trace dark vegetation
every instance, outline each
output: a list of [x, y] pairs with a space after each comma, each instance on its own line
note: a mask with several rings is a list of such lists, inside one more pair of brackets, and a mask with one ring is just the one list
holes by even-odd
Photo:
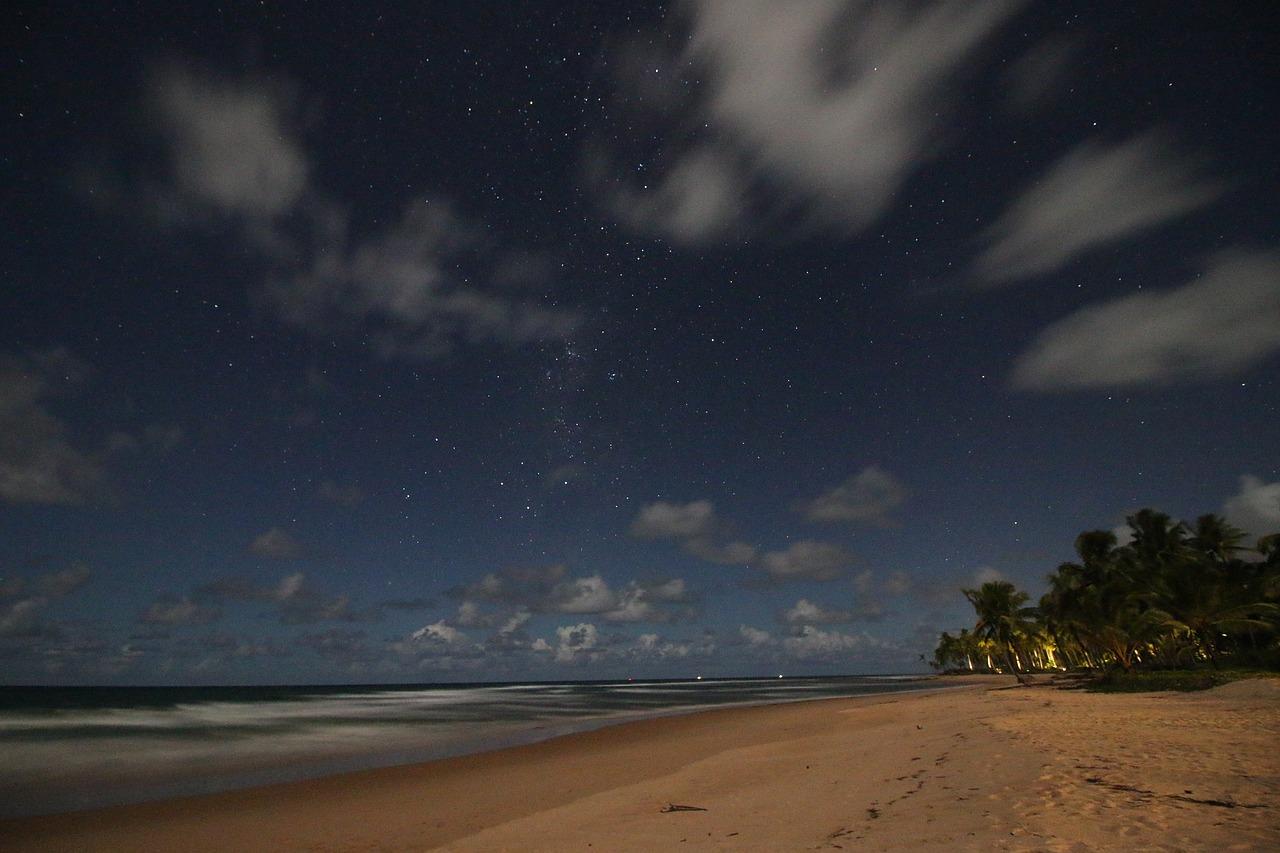
[[1081, 533], [1074, 542], [1079, 561], [1061, 564], [1048, 578], [1049, 589], [1036, 606], [1028, 606], [1029, 595], [1005, 580], [962, 591], [977, 612], [975, 628], [942, 634], [930, 666], [945, 672], [1004, 672], [1024, 681], [1030, 672], [1084, 674], [1095, 688], [1115, 691], [1203, 689], [1241, 676], [1243, 672], [1280, 671], [1280, 532], [1265, 536], [1248, 548], [1246, 534], [1217, 515], [1203, 515], [1191, 526], [1148, 508], [1127, 517], [1131, 540], [1122, 545], [1113, 531], [1097, 530]]

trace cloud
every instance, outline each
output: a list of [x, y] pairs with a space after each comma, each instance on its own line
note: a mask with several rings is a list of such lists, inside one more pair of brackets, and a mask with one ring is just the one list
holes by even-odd
[[1256, 537], [1264, 536], [1280, 532], [1280, 481], [1268, 483], [1253, 475], [1243, 475], [1240, 479], [1240, 491], [1225, 502], [1223, 514], [1231, 522]]
[[1222, 194], [1222, 186], [1200, 178], [1187, 160], [1180, 157], [1153, 131], [1114, 145], [1086, 141], [1058, 161], [1006, 209], [982, 237], [987, 246], [975, 261], [975, 272], [981, 282], [990, 285], [1047, 274], [1061, 268], [1082, 253], [1126, 239], [1209, 204]]
[[411, 635], [412, 640], [437, 642], [452, 645], [465, 640], [465, 633], [447, 624], [442, 620], [414, 631]]
[[1041, 105], [1064, 78], [1069, 67], [1075, 64], [1080, 46], [1078, 39], [1059, 33], [1044, 39], [1027, 50], [1010, 64], [1007, 72], [1003, 75], [1010, 103], [1014, 110], [1021, 113], [1028, 113], [1035, 107]]
[[741, 625], [739, 629], [740, 636], [752, 647], [761, 647], [775, 645], [776, 642], [770, 633], [750, 626]]
[[[500, 574], [490, 573], [474, 584], [452, 590], [449, 595], [462, 600], [459, 609], [459, 623], [487, 627], [505, 623], [502, 633], [511, 633], [536, 613], [598, 616], [610, 622], [668, 622], [675, 618], [672, 605], [687, 605], [695, 599], [682, 578], [631, 581], [619, 589], [613, 588], [599, 573], [581, 577], [570, 577], [563, 563], [532, 569], [509, 569]], [[484, 611], [480, 605], [488, 603], [502, 606], [496, 611]]]
[[274, 527], [254, 537], [248, 548], [249, 553], [257, 557], [273, 560], [293, 560], [305, 558], [311, 555], [310, 550], [300, 543], [289, 533], [278, 527]]
[[324, 502], [347, 507], [355, 506], [363, 502], [366, 496], [361, 488], [354, 484], [341, 484], [328, 479], [321, 482], [317, 489], [317, 496]]
[[1008, 580], [1000, 570], [990, 566], [982, 566], [973, 574], [973, 588], [979, 588], [985, 584], [991, 582], [996, 582]]
[[683, 659], [688, 657], [696, 651], [691, 644], [665, 641], [657, 634], [642, 634], [637, 637], [633, 647], [633, 653], [639, 658], [667, 660], [672, 659]]
[[854, 559], [854, 555], [840, 545], [809, 540], [792, 543], [785, 551], [766, 552], [752, 564], [767, 573], [771, 581], [782, 582], [806, 580], [815, 581], [827, 581], [836, 578]]
[[[624, 172], [621, 154], [612, 158], [613, 180], [600, 182], [607, 204], [625, 223], [690, 244], [719, 238], [766, 209], [801, 208], [812, 218], [854, 232], [878, 219], [908, 175], [937, 151], [938, 126], [959, 92], [959, 83], [980, 47], [1020, 5], [1013, 2], [940, 2], [921, 4], [827, 0], [740, 3], [735, 0], [701, 0], [685, 4], [689, 29], [682, 51], [640, 52], [641, 61], [623, 62], [622, 95], [633, 97], [640, 120], [663, 121], [683, 132], [662, 134], [679, 141], [653, 158], [660, 171], [643, 170], [640, 177]], [[655, 101], [665, 105], [666, 115], [654, 110]]]
[[438, 198], [420, 198], [408, 204], [401, 218], [382, 233], [361, 239], [351, 239], [347, 215], [332, 205], [313, 215], [307, 264], [273, 278], [264, 289], [265, 296], [284, 320], [316, 334], [352, 328], [365, 332], [383, 356], [430, 359], [450, 352], [459, 343], [494, 342], [511, 346], [570, 337], [582, 323], [576, 312], [547, 305], [493, 286], [482, 287], [469, 283], [491, 281], [500, 272], [505, 251], [488, 238], [485, 229], [458, 213], [450, 201]]
[[814, 500], [801, 505], [799, 509], [807, 520], [821, 522], [853, 522], [885, 527], [894, 524], [889, 514], [904, 503], [909, 493], [905, 486], [890, 474], [875, 466], [868, 466], [844, 483], [831, 489]]
[[377, 233], [354, 235], [350, 210], [316, 186], [310, 159], [298, 135], [297, 96], [283, 83], [261, 79], [232, 80], [172, 64], [153, 77], [146, 102], [149, 117], [163, 140], [170, 167], [153, 193], [163, 219], [199, 222], [215, 213], [229, 221], [242, 247], [259, 256], [265, 280], [254, 294], [282, 320], [320, 337], [336, 334], [364, 335], [384, 358], [432, 359], [463, 344], [494, 343], [511, 346], [571, 336], [582, 323], [577, 312], [549, 305], [535, 291], [548, 285], [549, 264], [534, 264], [529, 253], [499, 245], [484, 226], [458, 213], [448, 198], [418, 198], [407, 204], [401, 217]]
[[839, 624], [851, 622], [854, 617], [852, 612], [848, 610], [829, 609], [813, 603], [806, 599], [799, 599], [795, 605], [780, 614], [779, 621], [787, 624], [798, 625]]
[[1010, 383], [1017, 389], [1042, 391], [1170, 384], [1176, 381], [1205, 381], [1238, 374], [1280, 351], [1280, 252], [1234, 251], [1217, 254], [1206, 266], [1205, 274], [1178, 288], [1159, 292], [1141, 292], [1080, 309], [1043, 330], [1015, 363]]
[[746, 565], [756, 558], [758, 551], [756, 547], [740, 541], [719, 542], [713, 539], [696, 538], [685, 541], [682, 546], [687, 553], [706, 562], [728, 565]]
[[219, 607], [198, 602], [188, 597], [165, 596], [153, 602], [138, 620], [144, 624], [170, 626], [199, 625], [207, 624], [219, 618], [222, 612]]
[[793, 657], [801, 659], [844, 659], [851, 653], [855, 653], [871, 648], [881, 649], [888, 648], [888, 644], [866, 633], [854, 635], [833, 631], [824, 631], [811, 625], [804, 625], [795, 635], [784, 638], [781, 642], [782, 648]]
[[194, 595], [195, 600], [217, 603], [221, 601], [262, 602], [271, 604], [283, 624], [304, 624], [328, 621], [369, 621], [377, 618], [377, 611], [359, 612], [353, 608], [350, 596], [344, 594], [326, 595], [306, 585], [304, 572], [296, 572], [284, 577], [273, 587], [259, 587], [239, 578], [227, 578], [214, 581], [199, 588]]
[[326, 596], [306, 586], [303, 574], [299, 572], [283, 578], [277, 587], [269, 595], [269, 600], [275, 601], [278, 615], [285, 624], [302, 624], [326, 621], [359, 621], [368, 617], [354, 612], [349, 595], [341, 594]]
[[617, 623], [666, 622], [674, 618], [672, 613], [665, 605], [680, 604], [692, 601], [693, 597], [683, 579], [674, 578], [665, 581], [631, 582], [618, 592], [612, 607], [602, 614], [606, 621]]
[[705, 561], [723, 564], [747, 564], [758, 554], [755, 547], [739, 541], [726, 541], [733, 527], [718, 517], [712, 502], [704, 499], [682, 504], [660, 501], [644, 506], [629, 526], [629, 534], [639, 539], [679, 541], [686, 552]]
[[748, 189], [748, 178], [724, 151], [712, 146], [706, 146], [685, 152], [653, 186], [637, 187], [625, 182], [611, 181], [606, 177], [610, 166], [600, 154], [593, 157], [588, 172], [595, 177], [593, 182], [608, 187], [603, 194], [605, 206], [616, 219], [637, 233], [671, 238], [676, 243], [692, 245], [728, 237], [745, 227], [747, 216], [744, 199]]
[[593, 576], [574, 579], [557, 586], [552, 592], [551, 607], [556, 612], [570, 614], [599, 614], [613, 609], [617, 603], [617, 596], [599, 574]]
[[324, 658], [348, 662], [370, 659], [375, 655], [366, 640], [364, 631], [353, 631], [334, 628], [322, 632], [302, 634], [294, 640], [295, 644], [312, 650]]
[[708, 534], [717, 524], [713, 502], [706, 500], [697, 500], [684, 505], [661, 501], [644, 506], [629, 528], [630, 535], [643, 539], [685, 539]]
[[23, 356], [0, 356], [0, 501], [13, 503], [78, 504], [101, 491], [105, 477], [99, 454], [79, 449], [70, 441], [68, 426], [48, 409], [49, 402], [69, 387], [77, 385], [90, 370], [86, 365], [60, 348]]
[[21, 576], [0, 581], [0, 638], [50, 638], [58, 636], [61, 632], [57, 625], [42, 618], [43, 611], [54, 602], [76, 593], [86, 585], [91, 575], [89, 568], [84, 563], [75, 563], [63, 569], [30, 579]]
[[236, 81], [198, 74], [174, 64], [152, 78], [147, 100], [151, 117], [169, 144], [170, 172], [169, 199], [184, 207], [193, 205], [212, 208], [224, 213], [256, 217], [272, 217], [292, 212], [306, 191], [310, 169], [308, 159], [296, 138], [296, 131], [290, 118], [293, 107], [286, 88], [258, 80]]
[[600, 639], [598, 630], [592, 623], [581, 623], [571, 626], [560, 626], [555, 629], [556, 643], [554, 647], [540, 638], [533, 647], [538, 651], [553, 651], [556, 662], [567, 663], [591, 659], [598, 645]]

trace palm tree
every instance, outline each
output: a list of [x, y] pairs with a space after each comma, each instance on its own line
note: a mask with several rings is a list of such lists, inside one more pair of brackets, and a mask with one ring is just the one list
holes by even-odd
[[1198, 518], [1189, 544], [1197, 550], [1209, 557], [1218, 565], [1226, 565], [1236, 558], [1237, 553], [1248, 549], [1242, 544], [1249, 538], [1244, 530], [1229, 523], [1223, 517], [1213, 514], [1205, 514]]
[[1230, 563], [1219, 565], [1214, 562], [1221, 552], [1216, 550], [1192, 552], [1180, 559], [1169, 561], [1156, 579], [1148, 600], [1164, 627], [1188, 634], [1207, 656], [1215, 668], [1221, 667], [1221, 639], [1231, 631], [1267, 631], [1271, 626], [1268, 620], [1280, 615], [1280, 607], [1263, 599], [1264, 592], [1246, 581], [1242, 572], [1233, 571]]
[[1009, 581], [989, 581], [977, 589], [967, 589], [962, 592], [974, 607], [978, 618], [974, 631], [976, 635], [992, 642], [1003, 658], [1007, 669], [1021, 684], [1027, 681], [1014, 661], [1015, 641], [1019, 635], [1034, 627], [1035, 609], [1024, 606], [1029, 597], [1027, 593], [1019, 591]]

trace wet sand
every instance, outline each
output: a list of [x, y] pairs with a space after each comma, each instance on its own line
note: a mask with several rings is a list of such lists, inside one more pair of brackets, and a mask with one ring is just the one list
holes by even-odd
[[405, 767], [372, 770], [285, 785], [69, 814], [0, 821], [0, 849], [7, 851], [241, 851], [606, 851], [977, 850], [1066, 851], [1280, 850], [1280, 680], [1240, 682], [1201, 694], [1096, 695], [1038, 687], [1009, 689], [1010, 679], [947, 680], [943, 684], [967, 683], [962, 689], [731, 709], [642, 721], [505, 750]]

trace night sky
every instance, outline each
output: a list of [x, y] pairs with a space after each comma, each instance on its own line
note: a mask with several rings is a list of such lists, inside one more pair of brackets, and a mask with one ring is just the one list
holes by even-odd
[[1082, 529], [1113, 528], [1143, 505], [1186, 519], [1216, 511], [1256, 535], [1280, 531], [1280, 64], [1273, 4], [757, 1], [320, 3], [23, 3], [5, 22], [0, 259], [0, 680], [11, 683], [409, 682], [919, 672], [941, 632], [973, 624], [960, 589], [1003, 577], [1037, 596]]

